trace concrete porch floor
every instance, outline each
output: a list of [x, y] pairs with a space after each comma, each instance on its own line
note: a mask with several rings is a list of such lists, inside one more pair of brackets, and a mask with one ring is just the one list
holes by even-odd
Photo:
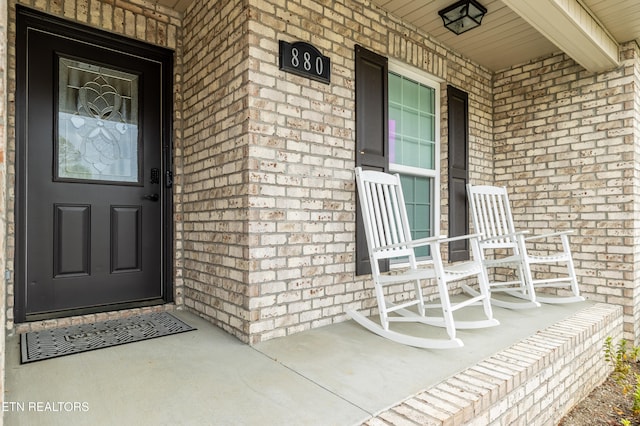
[[[19, 364], [19, 336], [10, 336], [6, 342], [6, 392], [4, 396], [4, 425], [283, 425], [353, 425], [361, 423], [423, 390], [550, 326], [594, 305], [591, 301], [567, 305], [544, 305], [540, 309], [517, 311], [494, 308], [494, 315], [502, 323], [498, 327], [476, 330], [460, 330], [457, 335], [466, 343], [464, 348], [449, 350], [429, 350], [407, 347], [382, 339], [350, 321], [275, 339], [250, 347], [191, 313], [177, 310], [176, 315], [198, 329], [191, 332], [23, 365]], [[425, 333], [439, 333], [436, 328], [421, 326]], [[67, 403], [76, 403], [73, 411], [65, 412], [72, 406]]]

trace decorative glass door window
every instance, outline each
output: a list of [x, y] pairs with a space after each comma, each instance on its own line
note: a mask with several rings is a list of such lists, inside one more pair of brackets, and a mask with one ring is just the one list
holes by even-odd
[[138, 127], [139, 121], [138, 94], [139, 76], [124, 72], [66, 58], [59, 58], [57, 143], [56, 180], [103, 181], [136, 184], [141, 184], [141, 171]]

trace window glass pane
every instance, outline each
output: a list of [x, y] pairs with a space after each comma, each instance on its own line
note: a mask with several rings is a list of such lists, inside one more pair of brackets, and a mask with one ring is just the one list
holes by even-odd
[[402, 81], [401, 77], [393, 73], [389, 73], [388, 80], [389, 102], [392, 103], [402, 103]]
[[[405, 201], [411, 229], [413, 239], [428, 237], [432, 235], [431, 222], [431, 187], [429, 178], [410, 176], [404, 175], [402, 178], [403, 191], [406, 197]], [[429, 254], [428, 248], [424, 247], [419, 249], [416, 253], [417, 257], [426, 256]]]
[[[424, 177], [401, 175], [401, 182], [405, 199], [407, 214], [413, 239], [424, 238], [432, 236], [432, 179]], [[424, 257], [429, 255], [428, 247], [422, 247], [416, 250], [416, 256], [420, 257]]]
[[420, 107], [422, 111], [429, 111], [433, 113], [435, 110], [435, 106], [434, 91], [432, 88], [424, 86], [425, 85], [420, 85]]
[[435, 89], [416, 82], [393, 73], [389, 73], [389, 135], [391, 158], [391, 163], [422, 168], [432, 170], [436, 169], [435, 158], [436, 119], [435, 110]]
[[420, 119], [420, 138], [426, 142], [435, 142], [435, 117], [431, 115], [421, 114]]
[[[433, 235], [434, 223], [434, 178], [420, 175], [420, 169], [431, 172], [437, 170], [436, 158], [438, 117], [436, 115], [436, 89], [420, 83], [390, 71], [389, 76], [389, 124], [390, 164], [394, 165], [409, 166], [416, 170], [416, 174], [401, 173], [401, 178], [409, 222], [413, 238], [424, 238]], [[415, 251], [418, 257], [429, 256], [428, 246]]]
[[420, 109], [420, 97], [417, 85], [417, 83], [407, 79], [403, 78], [402, 83], [402, 102], [405, 107], [415, 109]]
[[139, 79], [137, 75], [65, 58], [59, 58], [59, 82], [57, 156], [57, 178], [137, 183], [140, 181], [139, 170], [138, 126], [138, 89]]
[[430, 226], [429, 222], [430, 218], [430, 204], [426, 203], [427, 204], [416, 203], [414, 211], [415, 212], [414, 227], [415, 227], [414, 232], [425, 232], [429, 235]]
[[419, 167], [433, 170], [435, 167], [435, 116], [432, 114], [421, 114], [420, 121], [420, 128], [419, 137], [422, 143], [421, 146], [421, 150], [419, 160]]
[[[415, 180], [405, 175], [401, 175], [401, 183], [405, 200], [405, 203], [409, 205], [414, 203], [415, 189]], [[408, 214], [410, 209], [407, 209]]]
[[389, 149], [390, 157], [389, 159], [390, 163], [397, 163], [402, 162], [402, 158], [401, 143], [399, 143], [401, 136], [400, 134], [401, 130], [400, 123], [401, 125], [401, 108], [396, 106], [390, 105], [389, 110]]
[[416, 138], [420, 136], [420, 116], [416, 110], [404, 109], [401, 117], [402, 123], [402, 135], [406, 137], [412, 137]]
[[409, 137], [403, 138], [403, 149], [404, 159], [403, 164], [410, 166], [419, 166], [420, 154], [421, 149], [419, 140]]

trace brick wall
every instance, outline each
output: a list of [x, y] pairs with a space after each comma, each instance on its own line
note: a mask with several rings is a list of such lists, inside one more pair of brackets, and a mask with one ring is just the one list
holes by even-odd
[[[176, 306], [183, 304], [182, 294], [181, 247], [180, 199], [181, 185], [180, 179], [181, 131], [181, 62], [182, 56], [181, 15], [175, 11], [158, 6], [150, 2], [129, 1], [125, 0], [120, 1], [54, 0], [11, 0], [0, 6], [2, 13], [8, 13], [9, 29], [8, 34], [1, 40], [7, 40], [7, 45], [2, 44], [3, 48], [8, 47], [6, 55], [8, 65], [7, 72], [7, 115], [2, 112], [1, 117], [6, 117], [8, 121], [6, 145], [6, 155], [9, 162], [7, 172], [7, 184], [2, 186], [2, 191], [7, 190], [7, 225], [6, 251], [2, 250], [0, 256], [7, 255], [7, 268], [13, 277], [13, 262], [15, 247], [14, 209], [15, 197], [15, 89], [16, 85], [15, 54], [15, 40], [16, 4], [20, 4], [49, 14], [128, 37], [175, 50], [174, 67], [175, 112], [174, 135], [175, 172], [177, 176], [175, 188], [176, 199], [175, 208], [176, 255], [174, 289], [174, 298]], [[6, 283], [6, 327], [11, 330], [15, 328], [18, 332], [102, 320], [116, 316], [131, 315], [152, 310], [167, 309], [171, 307], [148, 308], [73, 317], [14, 325], [13, 316], [14, 296], [14, 284], [12, 279]], [[0, 264], [0, 271], [4, 270]]]
[[[635, 231], [632, 245], [634, 258], [633, 261], [633, 274], [630, 279], [633, 281], [625, 291], [625, 296], [629, 301], [633, 301], [631, 308], [625, 308], [625, 312], [630, 311], [628, 318], [637, 326], [640, 322], [640, 245], [635, 243], [638, 239], [640, 231], [640, 218], [638, 214], [634, 214], [633, 228]], [[622, 57], [628, 62], [633, 62], [633, 83], [635, 90], [635, 96], [633, 101], [634, 115], [633, 126], [634, 132], [633, 141], [635, 156], [635, 170], [640, 159], [640, 48], [638, 45], [627, 46]], [[636, 170], [633, 174], [632, 186], [626, 190], [633, 192], [633, 212], [640, 212], [640, 176]], [[640, 332], [637, 328], [633, 330], [636, 344], [640, 341]]]
[[[249, 0], [226, 4], [198, 1], [186, 12], [184, 23], [185, 68], [184, 85], [184, 272], [186, 305], [243, 340], [253, 343], [344, 320], [346, 308], [368, 309], [375, 305], [370, 277], [355, 277], [354, 106], [354, 48], [357, 44], [422, 69], [445, 82], [475, 93], [470, 96], [471, 139], [479, 148], [472, 151], [473, 163], [485, 167], [491, 138], [491, 73], [469, 62], [364, 1], [337, 0], [330, 5], [299, 0]], [[278, 40], [310, 42], [332, 59], [330, 86], [278, 70]], [[446, 188], [444, 184], [441, 229], [447, 230]], [[441, 146], [443, 168], [447, 163], [446, 144]], [[443, 82], [443, 105], [447, 93]]]
[[639, 182], [637, 173], [638, 155], [638, 61], [637, 46], [633, 43], [623, 48], [624, 63], [618, 69], [599, 74], [589, 73], [565, 55], [559, 54], [497, 73], [494, 77], [495, 109], [494, 120], [495, 184], [508, 186], [516, 227], [540, 233], [554, 229], [573, 229], [577, 232], [570, 239], [581, 289], [589, 299], [623, 305], [625, 317], [625, 337], [633, 341], [638, 334], [637, 325], [639, 300], [636, 279], [638, 272], [638, 246], [632, 242], [638, 237], [637, 215]]
[[[7, 47], [5, 43], [0, 42], [0, 272], [5, 271], [7, 264], [7, 253], [5, 249], [7, 222], [6, 212], [7, 176], [6, 170], [7, 166], [6, 161], [8, 120], [7, 107], [7, 68], [6, 70]], [[5, 335], [6, 307], [6, 284], [3, 272], [0, 281], [0, 341], [2, 344], [0, 347], [4, 348]], [[6, 40], [8, 31], [8, 12], [6, 8], [0, 8], [0, 40]], [[5, 355], [4, 350], [0, 350], [0, 395], [4, 395], [5, 380]], [[0, 425], [3, 424], [2, 416], [0, 416]]]
[[202, 315], [227, 331], [246, 341], [249, 332], [250, 314], [249, 303], [255, 292], [249, 282], [249, 240], [252, 226], [249, 221], [249, 180], [248, 169], [250, 150], [248, 98], [247, 69], [249, 65], [247, 39], [247, 20], [250, 14], [243, 0], [226, 2], [196, 1], [184, 17], [184, 108], [183, 189], [182, 193], [184, 230], [183, 236], [185, 297], [186, 307]]

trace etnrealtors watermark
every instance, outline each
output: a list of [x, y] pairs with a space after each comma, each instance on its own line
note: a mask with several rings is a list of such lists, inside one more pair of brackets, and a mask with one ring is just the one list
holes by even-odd
[[39, 412], [62, 413], [85, 412], [89, 411], [89, 402], [69, 401], [4, 401], [1, 405], [1, 412]]

